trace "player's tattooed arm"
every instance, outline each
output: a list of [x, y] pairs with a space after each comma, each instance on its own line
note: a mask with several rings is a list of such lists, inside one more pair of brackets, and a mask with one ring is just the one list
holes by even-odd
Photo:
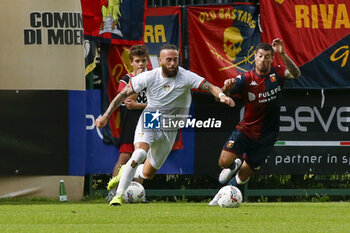
[[298, 77], [302, 74], [297, 66], [287, 54], [284, 47], [284, 41], [279, 38], [275, 38], [272, 42], [272, 46], [275, 53], [279, 54], [281, 58], [287, 67], [287, 69], [285, 73], [285, 77], [289, 79], [293, 79]]
[[210, 88], [210, 84], [211, 85], [208, 81], [205, 80], [199, 88], [201, 90], [203, 90], [209, 92]]
[[117, 109], [125, 98], [135, 93], [132, 88], [128, 85], [126, 85], [121, 92], [119, 92], [117, 96], [113, 99], [105, 113], [103, 115], [107, 117], [108, 117], [112, 114], [115, 109]]
[[108, 119], [115, 109], [117, 109], [125, 98], [133, 94], [135, 94], [134, 90], [128, 85], [126, 86], [125, 86], [121, 92], [117, 94], [117, 96], [113, 99], [105, 113], [97, 118], [95, 123], [98, 128], [102, 128], [103, 127], [107, 124], [108, 120]]
[[280, 55], [280, 56], [284, 62], [287, 67], [287, 70], [285, 72], [285, 77], [289, 79], [293, 79], [299, 77], [301, 75], [301, 71], [300, 70], [294, 62], [289, 57], [286, 53], [284, 54]]
[[232, 107], [236, 105], [235, 104], [233, 100], [229, 97], [224, 94], [220, 88], [214, 85], [213, 85], [207, 81], [205, 81], [200, 87], [199, 89], [202, 90], [204, 90], [210, 93], [218, 99], [220, 100], [220, 102], [224, 103]]

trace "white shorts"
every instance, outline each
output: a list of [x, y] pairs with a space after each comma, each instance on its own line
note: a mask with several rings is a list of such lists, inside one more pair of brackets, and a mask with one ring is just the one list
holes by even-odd
[[147, 154], [147, 158], [150, 162], [153, 168], [159, 170], [167, 158], [170, 153], [176, 138], [177, 134], [177, 130], [164, 131], [161, 129], [143, 129], [143, 119], [144, 118], [140, 117], [135, 132], [134, 140], [134, 144], [136, 143], [143, 142], [149, 144], [150, 148]]

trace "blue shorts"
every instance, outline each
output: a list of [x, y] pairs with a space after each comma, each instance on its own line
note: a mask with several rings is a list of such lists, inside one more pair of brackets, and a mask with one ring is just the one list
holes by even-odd
[[245, 160], [251, 167], [254, 171], [258, 171], [261, 165], [264, 161], [268, 155], [272, 153], [274, 146], [274, 142], [270, 144], [262, 144], [255, 141], [250, 138], [240, 131], [236, 129], [232, 133], [224, 145], [222, 150], [234, 153], [239, 157], [243, 157]]

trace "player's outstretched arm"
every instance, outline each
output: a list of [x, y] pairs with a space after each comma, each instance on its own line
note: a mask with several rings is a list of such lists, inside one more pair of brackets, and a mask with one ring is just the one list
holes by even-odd
[[95, 123], [98, 128], [100, 128], [104, 127], [107, 123], [109, 117], [113, 112], [116, 108], [117, 109], [125, 98], [135, 93], [129, 85], [126, 85], [121, 92], [119, 92], [117, 96], [113, 99], [106, 111], [102, 116], [100, 116], [97, 118]]
[[285, 73], [285, 77], [289, 79], [293, 79], [298, 77], [301, 75], [301, 71], [300, 70], [290, 57], [287, 54], [284, 48], [284, 44], [282, 40], [278, 38], [277, 38], [273, 40], [272, 45], [273, 48], [276, 53], [280, 55], [281, 58], [287, 67], [287, 69]]
[[207, 81], [205, 81], [200, 87], [199, 89], [204, 90], [210, 93], [214, 96], [220, 100], [220, 102], [224, 103], [230, 106], [230, 107], [234, 107], [235, 106], [235, 102], [229, 97], [224, 94], [220, 88], [214, 85], [213, 85]]

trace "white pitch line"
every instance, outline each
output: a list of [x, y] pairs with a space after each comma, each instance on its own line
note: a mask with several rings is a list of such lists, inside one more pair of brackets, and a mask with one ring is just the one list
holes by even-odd
[[32, 187], [34, 188], [29, 188], [13, 192], [0, 196], [0, 199], [5, 198], [11, 198], [15, 197], [28, 195], [36, 192], [40, 190], [42, 188], [40, 187]]

